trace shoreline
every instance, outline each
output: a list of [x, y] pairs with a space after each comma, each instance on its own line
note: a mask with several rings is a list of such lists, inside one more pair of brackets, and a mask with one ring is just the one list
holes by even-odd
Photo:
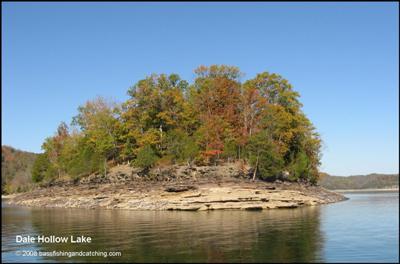
[[144, 176], [139, 174], [139, 170], [126, 165], [117, 166], [111, 169], [105, 178], [100, 174], [94, 174], [79, 180], [79, 182], [69, 181], [52, 182], [51, 186], [37, 188], [25, 193], [15, 194], [7, 197], [7, 203], [17, 205], [49, 208], [53, 207], [66, 208], [80, 208], [93, 209], [97, 208], [135, 210], [167, 210], [190, 211], [225, 210], [235, 209], [240, 210], [258, 210], [282, 208], [296, 208], [302, 206], [323, 204], [341, 201], [348, 199], [342, 194], [322, 188], [323, 187], [302, 183], [283, 181], [268, 182], [260, 180], [252, 180], [248, 174], [243, 172], [236, 164], [227, 164], [216, 167], [212, 166], [193, 167], [187, 166], [176, 166], [153, 169]]
[[348, 199], [343, 195], [320, 187], [296, 183], [270, 183], [257, 180], [257, 181], [234, 179], [225, 179], [218, 182], [195, 182], [191, 181], [167, 182], [157, 182], [151, 181], [138, 183], [134, 182], [122, 184], [82, 184], [74, 186], [56, 186], [38, 189], [25, 193], [2, 196], [7, 204], [33, 207], [54, 208], [118, 209], [131, 210], [167, 210], [190, 211], [225, 210], [258, 210], [288, 208], [295, 208], [303, 206], [312, 206], [342, 201]]
[[381, 188], [383, 189], [376, 188], [373, 188], [369, 189], [342, 189], [332, 190], [332, 191], [341, 193], [348, 192], [399, 192], [399, 189], [387, 188]]

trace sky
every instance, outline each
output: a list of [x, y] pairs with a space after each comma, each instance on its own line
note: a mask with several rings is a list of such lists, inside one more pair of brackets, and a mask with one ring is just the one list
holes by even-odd
[[104, 96], [122, 102], [128, 99], [127, 90], [139, 80], [153, 73], [177, 73], [184, 79], [193, 82], [194, 76], [193, 70], [200, 65], [225, 64], [238, 66], [245, 74], [243, 80], [252, 78], [258, 73], [266, 71], [277, 73], [286, 78], [301, 95], [303, 110], [315, 126], [323, 141], [320, 171], [342, 176], [375, 173], [399, 173], [399, 4], [394, 2], [340, 3], [260, 3], [77, 3], [22, 3], [2, 2], [2, 144], [28, 151], [41, 152], [41, 145], [46, 137], [52, 136], [61, 120], [69, 123], [76, 114], [78, 106], [97, 96]]

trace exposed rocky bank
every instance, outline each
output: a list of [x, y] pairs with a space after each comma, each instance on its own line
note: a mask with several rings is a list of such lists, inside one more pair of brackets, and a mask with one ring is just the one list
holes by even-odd
[[271, 183], [258, 180], [251, 181], [249, 172], [240, 168], [236, 163], [219, 166], [201, 167], [173, 166], [163, 169], [156, 169], [149, 172], [145, 175], [140, 175], [140, 171], [127, 166], [115, 166], [106, 177], [99, 175], [92, 175], [75, 182], [69, 181], [64, 181], [56, 183], [51, 186], [39, 188], [30, 192], [13, 195], [8, 197], [7, 202], [12, 204], [26, 206], [73, 208], [84, 208], [93, 209], [97, 208], [112, 209], [147, 210], [172, 210], [195, 211], [229, 209], [252, 210], [258, 210], [280, 208], [294, 208], [302, 206], [323, 204], [341, 201], [346, 199], [343, 195], [327, 190], [321, 187], [304, 184], [284, 182], [280, 181]]

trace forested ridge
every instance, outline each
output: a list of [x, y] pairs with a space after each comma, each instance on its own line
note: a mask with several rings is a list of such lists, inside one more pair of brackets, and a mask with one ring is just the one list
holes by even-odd
[[106, 173], [111, 166], [124, 163], [147, 170], [156, 166], [166, 166], [174, 164], [217, 165], [226, 162], [239, 161], [254, 167], [254, 176], [263, 179], [275, 179], [283, 176], [290, 180], [300, 180], [315, 183], [318, 178], [321, 140], [313, 125], [302, 111], [298, 92], [294, 91], [290, 83], [280, 75], [266, 72], [257, 74], [254, 78], [241, 82], [243, 75], [237, 67], [221, 65], [211, 65], [196, 68], [194, 81], [191, 85], [176, 74], [153, 74], [139, 81], [128, 90], [129, 99], [120, 105], [102, 97], [87, 102], [78, 108], [78, 112], [69, 126], [62, 121], [54, 135], [47, 138], [42, 146], [44, 152], [38, 156], [32, 170], [32, 178], [35, 182], [50, 181], [62, 177], [78, 178], [96, 172]]
[[31, 174], [32, 167], [37, 156], [37, 154], [29, 152], [18, 150], [12, 147], [8, 146], [2, 146], [2, 166], [1, 170], [2, 180], [2, 193], [9, 193], [22, 191], [26, 191], [32, 185]]
[[372, 173], [374, 174], [362, 175], [357, 175], [344, 177], [342, 176], [333, 176], [327, 175], [322, 178], [319, 183], [322, 186], [328, 189], [370, 189], [393, 188], [398, 188], [399, 184], [399, 174], [380, 174]]

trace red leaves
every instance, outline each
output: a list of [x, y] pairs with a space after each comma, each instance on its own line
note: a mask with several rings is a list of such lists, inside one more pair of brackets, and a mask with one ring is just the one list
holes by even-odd
[[203, 150], [202, 155], [206, 157], [211, 157], [216, 156], [223, 153], [223, 151], [214, 149], [210, 150], [204, 151]]

